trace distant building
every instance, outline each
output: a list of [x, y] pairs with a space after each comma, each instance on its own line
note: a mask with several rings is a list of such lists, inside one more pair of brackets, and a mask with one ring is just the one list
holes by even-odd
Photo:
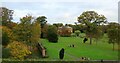
[[63, 27], [58, 27], [58, 34], [61, 36], [71, 36], [71, 33], [73, 33], [73, 31], [72, 27], [66, 26], [61, 26]]

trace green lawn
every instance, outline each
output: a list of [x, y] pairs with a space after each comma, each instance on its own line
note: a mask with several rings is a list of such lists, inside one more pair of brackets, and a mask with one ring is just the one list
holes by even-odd
[[[53, 43], [47, 42], [49, 41], [45, 39], [41, 39], [41, 43], [47, 48], [47, 53], [49, 56], [50, 57], [46, 59], [53, 60], [59, 60], [59, 52], [61, 48], [65, 48], [65, 53], [64, 60], [80, 60], [81, 57], [88, 57], [92, 60], [98, 60], [102, 59], [107, 60], [118, 60], [118, 52], [117, 50], [113, 51], [112, 48], [112, 44], [108, 44], [107, 41], [108, 38], [106, 37], [102, 38], [102, 39], [97, 41], [97, 44], [96, 43], [95, 39], [94, 41], [93, 39], [93, 44], [91, 45], [89, 44], [89, 40], [85, 43], [83, 43], [83, 38], [77, 37], [59, 37], [59, 39], [58, 43]], [[74, 46], [76, 47], [70, 47], [68, 46], [72, 44], [76, 45]], [[117, 44], [116, 47], [117, 49]]]

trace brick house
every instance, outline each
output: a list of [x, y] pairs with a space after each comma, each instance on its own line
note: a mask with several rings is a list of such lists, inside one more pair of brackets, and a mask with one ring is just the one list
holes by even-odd
[[72, 36], [70, 35], [74, 32], [73, 31], [72, 27], [66, 26], [61, 26], [63, 27], [58, 27], [58, 34], [61, 36]]

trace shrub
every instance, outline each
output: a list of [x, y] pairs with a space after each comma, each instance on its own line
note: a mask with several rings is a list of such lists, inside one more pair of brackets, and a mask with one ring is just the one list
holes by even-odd
[[7, 46], [7, 45], [10, 41], [11, 40], [13, 39], [12, 30], [5, 26], [1, 26], [0, 29], [1, 30], [2, 28], [2, 45]]
[[76, 36], [79, 36], [80, 32], [81, 31], [77, 30], [75, 32]]
[[76, 37], [76, 34], [74, 33], [71, 34], [72, 37]]
[[7, 33], [3, 31], [2, 34], [2, 45], [6, 46], [9, 42], [9, 38]]
[[13, 58], [23, 60], [26, 55], [27, 57], [30, 53], [31, 55], [31, 53], [28, 48], [27, 45], [21, 42], [19, 42], [15, 41], [11, 43], [8, 45], [8, 49], [9, 47], [11, 51], [10, 50], [11, 55]]
[[9, 58], [10, 56], [10, 50], [11, 49], [7, 48], [2, 47], [2, 58]]
[[55, 26], [49, 26], [47, 34], [47, 40], [48, 38], [49, 42], [53, 42], [54, 43], [58, 42], [58, 38], [57, 29]]

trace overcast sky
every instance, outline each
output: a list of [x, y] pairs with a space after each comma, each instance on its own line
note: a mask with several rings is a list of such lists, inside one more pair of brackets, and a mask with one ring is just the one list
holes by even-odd
[[50, 1], [45, 0], [41, 1], [43, 0], [22, 0], [18, 1], [14, 0], [10, 1], [11, 0], [5, 0], [3, 1], [2, 2], [2, 6], [12, 10], [14, 10], [14, 14], [13, 16], [14, 20], [12, 21], [17, 22], [19, 22], [19, 18], [24, 16], [28, 14], [30, 14], [35, 17], [40, 16], [46, 16], [47, 18], [48, 23], [52, 24], [53, 23], [59, 23], [70, 24], [74, 24], [74, 22], [77, 22], [77, 17], [83, 13], [81, 12], [92, 10], [92, 11], [96, 11], [98, 14], [102, 14], [106, 16], [107, 20], [110, 22], [118, 22], [118, 2], [119, 0], [92, 0], [86, 1], [88, 0], [64, 0], [66, 1], [62, 0], [58, 1], [54, 0], [48, 0]]

